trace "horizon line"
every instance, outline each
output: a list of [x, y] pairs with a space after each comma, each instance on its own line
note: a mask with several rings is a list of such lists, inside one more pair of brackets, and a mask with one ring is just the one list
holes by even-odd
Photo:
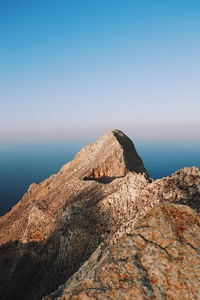
[[40, 129], [36, 128], [29, 130], [19, 130], [3, 132], [0, 131], [0, 144], [8, 143], [33, 142], [45, 142], [62, 141], [66, 140], [70, 141], [91, 140], [95, 139], [114, 129], [118, 129], [124, 132], [128, 136], [135, 139], [147, 140], [152, 139], [152, 140], [175, 139], [181, 140], [186, 139], [192, 140], [200, 138], [200, 124], [188, 124], [165, 124], [161, 125], [125, 126], [114, 126], [111, 128], [107, 126], [98, 127], [98, 128], [85, 127], [79, 128], [80, 127], [72, 128], [46, 128]]

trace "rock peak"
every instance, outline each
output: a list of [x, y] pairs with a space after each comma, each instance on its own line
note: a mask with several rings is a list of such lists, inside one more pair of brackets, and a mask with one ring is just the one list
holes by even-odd
[[102, 136], [94, 142], [84, 147], [77, 155], [75, 160], [78, 164], [83, 166], [84, 171], [81, 175], [86, 179], [93, 180], [103, 179], [108, 179], [125, 176], [129, 172], [143, 173], [148, 176], [148, 173], [143, 164], [142, 160], [138, 154], [132, 141], [121, 131], [117, 129], [108, 132]]
[[[199, 269], [197, 257], [199, 249], [199, 218], [189, 208], [190, 207], [200, 213], [199, 189], [200, 185], [200, 171], [196, 168], [185, 168], [165, 178], [149, 183], [145, 175], [136, 173], [147, 173], [141, 159], [137, 153], [131, 140], [121, 130], [111, 130], [95, 142], [86, 146], [76, 155], [75, 159], [64, 166], [59, 173], [38, 184], [32, 184], [22, 199], [12, 210], [0, 219], [0, 290], [1, 300], [13, 299], [18, 300], [36, 300], [55, 291], [62, 284], [67, 282], [63, 288], [46, 299], [86, 299], [89, 292], [94, 299], [117, 299], [123, 296], [128, 299], [133, 299], [137, 295], [145, 295], [145, 299], [153, 296], [155, 289], [155, 297], [161, 299], [165, 292], [165, 287], [169, 287], [169, 278], [179, 278], [182, 259], [178, 258], [184, 255], [187, 259], [188, 269], [183, 269], [183, 275], [180, 279], [180, 286], [184, 285], [190, 274], [194, 274], [190, 283], [194, 283], [194, 287], [198, 287]], [[158, 208], [152, 216], [139, 225], [135, 223], [148, 214], [153, 206], [164, 204], [163, 208]], [[177, 291], [176, 284], [171, 280], [172, 296]], [[169, 277], [168, 269], [164, 274], [166, 264], [173, 271]], [[160, 279], [163, 289], [156, 288], [156, 284]], [[186, 299], [180, 291], [177, 299]], [[196, 298], [190, 292], [186, 298]], [[166, 203], [178, 205], [166, 207]], [[83, 264], [83, 269], [74, 274]], [[189, 206], [181, 209], [180, 204]], [[194, 261], [190, 259], [195, 251]], [[151, 269], [153, 258], [155, 268]], [[110, 296], [112, 286], [114, 297]], [[88, 259], [92, 253], [94, 260]], [[111, 266], [105, 261], [107, 256]], [[97, 283], [95, 278], [103, 278]], [[105, 265], [104, 270], [97, 267]], [[163, 263], [158, 266], [159, 258]], [[187, 220], [191, 223], [187, 229]], [[120, 269], [120, 275], [115, 276]], [[73, 279], [68, 280], [74, 273]], [[174, 269], [177, 264], [180, 268]], [[106, 254], [111, 253], [111, 258]]]

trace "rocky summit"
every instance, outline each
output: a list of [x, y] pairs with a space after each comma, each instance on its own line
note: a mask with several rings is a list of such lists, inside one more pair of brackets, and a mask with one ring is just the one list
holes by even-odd
[[95, 142], [83, 148], [70, 163], [63, 166], [59, 173], [38, 184], [33, 183], [21, 200], [12, 210], [0, 219], [0, 299], [4, 300], [11, 299], [29, 300], [46, 299], [200, 299], [200, 216], [200, 172], [196, 167], [184, 168], [167, 177], [153, 181], [149, 176], [131, 140], [119, 130], [113, 130], [101, 137]]

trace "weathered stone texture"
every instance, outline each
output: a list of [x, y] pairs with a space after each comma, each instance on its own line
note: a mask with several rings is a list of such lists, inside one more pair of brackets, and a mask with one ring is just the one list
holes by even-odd
[[[130, 139], [118, 130], [114, 130], [101, 137], [95, 142], [85, 147], [78, 153], [73, 161], [65, 165], [57, 175], [53, 175], [39, 184], [32, 184], [20, 202], [8, 213], [0, 219], [0, 291], [1, 299], [38, 299], [42, 296], [54, 290], [75, 272], [107, 236], [117, 228], [119, 228], [124, 218], [129, 215], [127, 207], [131, 207], [137, 193], [135, 190], [136, 182], [129, 186], [130, 176], [137, 178], [136, 172], [145, 174], [139, 175], [137, 181], [147, 185], [147, 172]], [[121, 201], [123, 194], [127, 195], [125, 201]]]
[[50, 296], [43, 299], [133, 299], [172, 299], [176, 300], [185, 299], [200, 299], [199, 287], [200, 285], [200, 216], [187, 206], [183, 205], [167, 204], [162, 204], [154, 208], [147, 214], [145, 218], [137, 222], [134, 227], [128, 234], [124, 234], [115, 244], [105, 247], [99, 247], [85, 264], [63, 286]]
[[[134, 282], [137, 275], [147, 278], [146, 271], [138, 267], [134, 276], [125, 278], [133, 275], [124, 275], [124, 284], [127, 294], [120, 292], [121, 286], [115, 290], [117, 274], [123, 272], [126, 261], [122, 260], [119, 266], [110, 257], [110, 249], [121, 252], [128, 250], [130, 245], [140, 246], [138, 254], [147, 258], [149, 252], [145, 254], [143, 250], [148, 248], [147, 238], [149, 229], [158, 227], [159, 217], [157, 221], [155, 217], [162, 213], [158, 233], [155, 234], [155, 238], [159, 237], [165, 213], [161, 211], [161, 206], [154, 218], [156, 223], [133, 236], [135, 223], [146, 215], [156, 205], [166, 203], [177, 203], [168, 205], [177, 209], [183, 209], [182, 204], [187, 205], [186, 209], [197, 216], [189, 207], [200, 212], [200, 171], [196, 168], [184, 168], [168, 177], [151, 182], [147, 172], [130, 139], [120, 131], [115, 130], [108, 133], [93, 143], [85, 147], [78, 153], [73, 161], [63, 166], [59, 173], [52, 176], [39, 184], [32, 184], [20, 202], [8, 213], [0, 219], [0, 290], [1, 300], [13, 299], [27, 300], [32, 299], [36, 300], [56, 290], [60, 284], [65, 282], [86, 262], [82, 269], [76, 274], [78, 280], [74, 282], [75, 274], [65, 287], [74, 297], [87, 297], [88, 293], [80, 283], [84, 281], [91, 270], [99, 267], [101, 263], [106, 257], [112, 262], [113, 270], [107, 271], [102, 269], [102, 273], [109, 274], [103, 277], [108, 281], [105, 286], [113, 285], [112, 293], [122, 293], [126, 299], [130, 299], [133, 292], [129, 287], [130, 282]], [[107, 291], [101, 289], [90, 273], [91, 290], [98, 292], [98, 297], [108, 297]], [[155, 248], [152, 252], [159, 261], [159, 254], [167, 255], [166, 251], [151, 243], [151, 247]], [[176, 241], [175, 229], [172, 228], [171, 234], [176, 242], [173, 247], [179, 249], [179, 243], [183, 238], [179, 229], [180, 237]], [[192, 264], [188, 270], [188, 276], [198, 275]], [[144, 278], [143, 288], [150, 296], [150, 286]], [[142, 281], [137, 281], [134, 290], [139, 296]], [[192, 232], [194, 244], [191, 239], [190, 245], [199, 244]], [[63, 293], [63, 297], [68, 297], [62, 288], [59, 292]], [[157, 262], [151, 259], [156, 271]], [[187, 246], [188, 251], [194, 250], [191, 246]], [[170, 217], [166, 224], [172, 224]], [[194, 225], [191, 230], [199, 230]], [[140, 265], [140, 260], [134, 260]], [[185, 277], [181, 276], [180, 282]], [[155, 239], [155, 243], [161, 241]], [[118, 249], [118, 245], [123, 245]]]

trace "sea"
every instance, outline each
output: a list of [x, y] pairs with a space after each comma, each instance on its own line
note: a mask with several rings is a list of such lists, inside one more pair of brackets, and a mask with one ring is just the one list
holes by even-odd
[[[58, 172], [63, 165], [72, 160], [79, 150], [91, 141], [80, 141], [76, 142], [48, 142], [17, 143], [13, 144], [9, 143], [5, 144], [0, 144], [0, 216], [4, 215], [7, 212], [20, 200], [32, 182], [38, 183], [49, 177], [49, 176]], [[187, 166], [189, 167], [196, 166], [200, 169], [200, 141], [173, 141], [169, 142], [163, 141], [141, 141], [139, 140], [134, 143], [138, 153], [143, 160], [144, 164], [150, 175], [154, 179], [165, 177], [182, 168]]]

